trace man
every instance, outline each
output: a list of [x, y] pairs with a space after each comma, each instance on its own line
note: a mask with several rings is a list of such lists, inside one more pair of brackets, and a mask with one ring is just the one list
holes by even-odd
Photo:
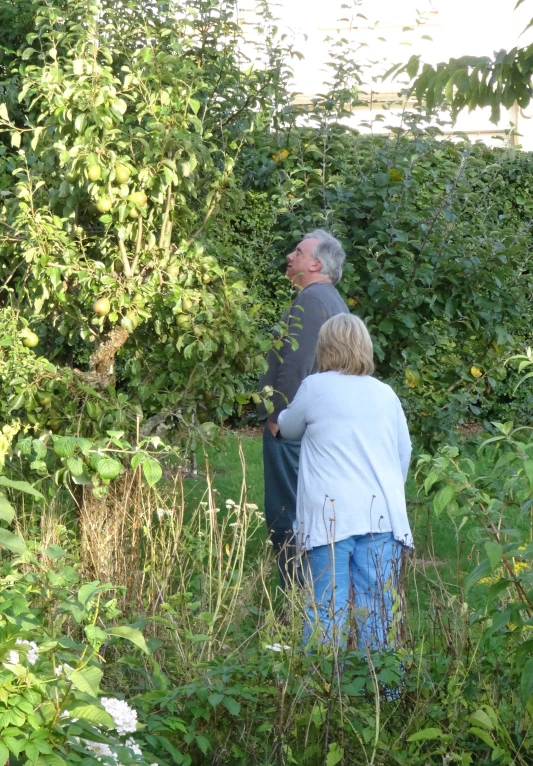
[[321, 326], [333, 315], [350, 312], [335, 286], [341, 279], [345, 254], [340, 242], [322, 229], [309, 233], [287, 257], [286, 275], [299, 293], [280, 321], [288, 329], [281, 348], [271, 350], [267, 357], [268, 371], [260, 377], [259, 391], [270, 385], [274, 392], [272, 398], [273, 412], [269, 414], [263, 404], [258, 409], [259, 421], [266, 421], [263, 439], [263, 453], [265, 488], [265, 517], [271, 540], [277, 556], [281, 580], [284, 588], [294, 579], [295, 553], [293, 527], [296, 511], [296, 501], [300, 440], [281, 440], [277, 423], [279, 413], [291, 403], [305, 377], [316, 372], [316, 345]]

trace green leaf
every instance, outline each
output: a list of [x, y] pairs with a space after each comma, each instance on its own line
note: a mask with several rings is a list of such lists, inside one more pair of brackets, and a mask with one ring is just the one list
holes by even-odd
[[230, 714], [237, 716], [240, 711], [240, 703], [231, 696], [225, 696], [223, 700], [224, 705]]
[[444, 733], [438, 728], [434, 727], [430, 727], [419, 731], [412, 735], [408, 738], [408, 742], [419, 742], [433, 740], [438, 739], [444, 736]]
[[67, 554], [59, 545], [55, 544], [51, 544], [48, 548], [43, 551], [44, 555], [45, 555], [54, 560], [61, 558]]
[[99, 687], [103, 674], [103, 672], [98, 668], [94, 666], [89, 666], [79, 670], [75, 670], [70, 673], [69, 679], [76, 689], [98, 699], [99, 693]]
[[326, 766], [335, 766], [343, 760], [344, 756], [344, 749], [336, 743], [331, 743], [329, 746], [329, 750], [326, 759]]
[[469, 717], [469, 722], [477, 727], [480, 727], [484, 729], [490, 730], [494, 728], [494, 723], [483, 709], [479, 709]]
[[0, 486], [2, 486], [19, 491], [34, 497], [40, 500], [44, 500], [43, 495], [37, 490], [32, 487], [28, 482], [22, 481], [15, 481], [7, 479], [5, 476], [0, 476]]
[[130, 641], [141, 649], [144, 653], [149, 654], [149, 650], [143, 635], [140, 630], [127, 626], [118, 626], [110, 628], [106, 631], [109, 636], [115, 636], [123, 638]]
[[96, 468], [97, 471], [102, 478], [107, 480], [111, 480], [117, 477], [120, 473], [122, 469], [121, 463], [113, 458], [103, 457], [98, 462]]
[[522, 671], [521, 684], [521, 688], [524, 701], [527, 703], [530, 699], [533, 694], [533, 658], [529, 658], [525, 664]]
[[142, 470], [145, 478], [147, 482], [150, 487], [154, 486], [162, 477], [162, 469], [160, 464], [157, 460], [153, 459], [148, 459], [143, 462], [142, 466]]
[[6, 521], [7, 523], [11, 523], [15, 515], [15, 510], [4, 495], [0, 494], [0, 520]]
[[210, 743], [208, 739], [202, 735], [196, 735], [195, 739], [198, 746], [205, 756], [210, 747]]
[[10, 754], [8, 748], [1, 741], [0, 744], [0, 766], [5, 766], [10, 756]]
[[224, 699], [224, 695], [219, 693], [214, 693], [210, 695], [209, 694], [208, 700], [212, 707], [216, 707]]
[[490, 564], [491, 568], [491, 572], [494, 572], [501, 563], [502, 557], [503, 548], [500, 544], [493, 542], [485, 542], [485, 548]]
[[111, 715], [107, 713], [104, 709], [93, 704], [79, 703], [80, 704], [69, 705], [69, 717], [87, 721], [91, 723], [104, 726], [111, 729], [115, 727], [115, 722]]
[[54, 437], [54, 449], [55, 453], [61, 457], [68, 457], [72, 455], [76, 452], [77, 444], [77, 440], [73, 437]]
[[84, 631], [91, 645], [102, 645], [107, 639], [107, 633], [103, 630], [97, 626], [93, 625], [88, 625], [84, 627]]
[[0, 104], [0, 118], [9, 123], [10, 121], [8, 112], [7, 107], [5, 103], [1, 103], [3, 104]]
[[432, 487], [439, 478], [438, 471], [432, 470], [425, 479], [424, 484], [424, 488], [427, 495]]
[[465, 581], [465, 589], [466, 593], [480, 580], [485, 577], [489, 576], [491, 573], [491, 567], [489, 559], [485, 559], [469, 574]]
[[79, 476], [83, 474], [85, 468], [84, 463], [81, 458], [75, 456], [67, 458], [66, 463], [69, 470], [73, 476]]
[[531, 489], [533, 489], [533, 460], [529, 459], [531, 460], [526, 460], [524, 463], [524, 469], [530, 485]]
[[439, 517], [442, 512], [451, 501], [454, 497], [456, 493], [454, 486], [450, 485], [447, 485], [440, 490], [439, 490], [435, 496], [433, 503], [434, 510], [437, 517]]
[[144, 453], [139, 452], [135, 454], [134, 454], [132, 458], [131, 459], [131, 466], [133, 470], [136, 470], [140, 464], [144, 461], [145, 457]]
[[13, 534], [7, 530], [0, 528], [0, 548], [3, 547], [18, 555], [22, 555], [26, 550], [26, 545], [24, 541], [20, 536]]

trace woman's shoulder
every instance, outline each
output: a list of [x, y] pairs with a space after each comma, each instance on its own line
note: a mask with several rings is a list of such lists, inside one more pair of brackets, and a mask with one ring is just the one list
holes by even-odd
[[316, 391], [322, 389], [349, 388], [365, 390], [381, 397], [396, 401], [398, 398], [391, 386], [369, 375], [360, 376], [354, 375], [348, 375], [335, 371], [327, 371], [329, 372], [316, 373], [306, 378], [304, 382], [307, 388]]

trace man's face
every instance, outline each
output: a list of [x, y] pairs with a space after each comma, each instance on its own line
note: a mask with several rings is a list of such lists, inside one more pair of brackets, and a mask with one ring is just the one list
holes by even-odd
[[321, 263], [312, 254], [315, 245], [318, 244], [318, 239], [314, 238], [302, 240], [297, 246], [293, 252], [287, 255], [287, 264], [286, 275], [291, 281], [293, 285], [306, 286], [316, 273], [320, 271], [322, 267]]

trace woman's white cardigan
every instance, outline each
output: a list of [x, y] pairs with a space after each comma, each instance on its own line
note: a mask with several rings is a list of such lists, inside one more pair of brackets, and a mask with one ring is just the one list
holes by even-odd
[[411, 454], [411, 443], [406, 421], [399, 399], [390, 387], [370, 376], [354, 376], [331, 371], [308, 376], [303, 382], [290, 406], [280, 413], [278, 420], [281, 438], [287, 440], [302, 440], [298, 485], [296, 528], [299, 544], [307, 549], [346, 539], [350, 536], [381, 532], [392, 532], [395, 539], [408, 547], [414, 546], [407, 514], [404, 487]]

